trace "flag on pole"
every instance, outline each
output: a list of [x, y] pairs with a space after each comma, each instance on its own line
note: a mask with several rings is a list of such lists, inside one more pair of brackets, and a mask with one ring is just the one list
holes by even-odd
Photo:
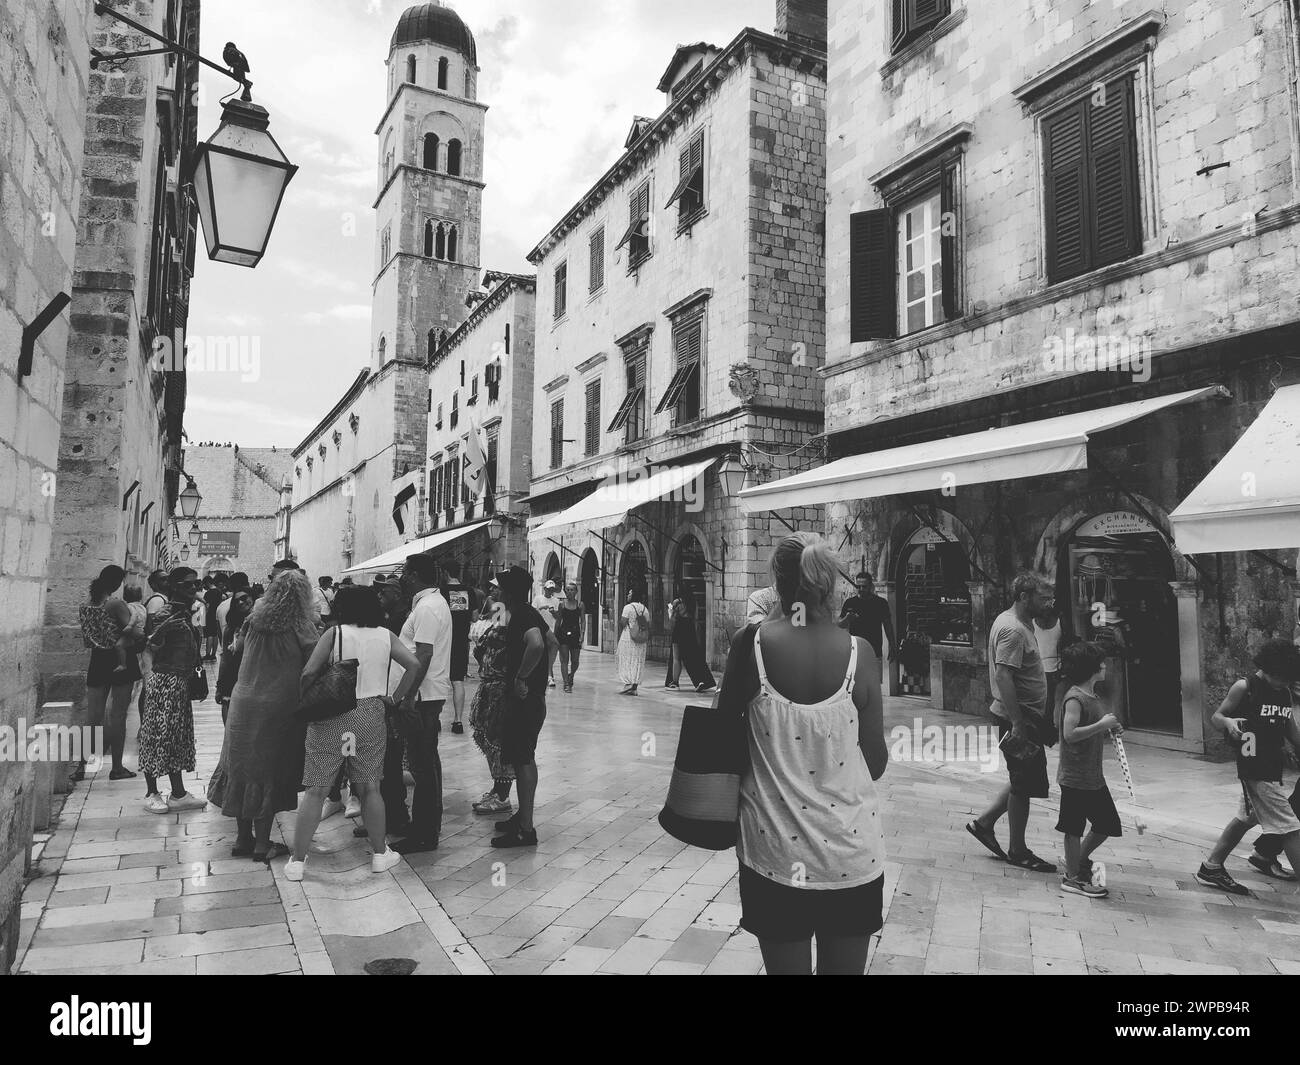
[[422, 477], [422, 470], [416, 469], [393, 481], [393, 493], [392, 516], [399, 535], [405, 535], [405, 530], [415, 513], [419, 487]]
[[462, 478], [465, 486], [473, 498], [477, 499], [486, 487], [487, 461], [479, 439], [477, 426], [471, 425], [465, 447]]
[[[1115, 748], [1118, 762], [1132, 802], [1136, 807], [1137, 803], [1135, 788], [1123, 741], [1117, 733], [1111, 732], [1110, 737]], [[1135, 821], [1138, 834], [1143, 834], [1147, 827], [1140, 815], [1135, 813]]]

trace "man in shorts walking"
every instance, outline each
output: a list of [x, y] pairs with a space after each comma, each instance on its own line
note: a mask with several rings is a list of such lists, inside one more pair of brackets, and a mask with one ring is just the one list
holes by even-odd
[[[988, 662], [993, 701], [990, 709], [997, 721], [1010, 781], [990, 807], [965, 828], [993, 854], [1014, 865], [1035, 872], [1055, 872], [1055, 865], [1035, 855], [1024, 842], [1032, 798], [1047, 798], [1049, 791], [1045, 750], [1041, 741], [1045, 734], [1046, 680], [1032, 620], [1046, 617], [1054, 606], [1054, 596], [1046, 581], [1036, 574], [1022, 573], [1012, 584], [1013, 605], [994, 620], [989, 633]], [[1003, 851], [995, 836], [995, 825], [1007, 813], [1010, 837], [1008, 851]]]
[[1214, 848], [1195, 873], [1197, 882], [1236, 895], [1251, 895], [1250, 890], [1229, 875], [1223, 862], [1250, 828], [1258, 824], [1266, 834], [1278, 836], [1293, 869], [1300, 867], [1300, 823], [1282, 783], [1285, 741], [1300, 753], [1300, 731], [1295, 720], [1291, 684], [1300, 679], [1300, 650], [1284, 638], [1267, 639], [1253, 660], [1257, 672], [1235, 682], [1212, 719], [1238, 746], [1237, 766], [1242, 795], [1236, 816], [1228, 823]]

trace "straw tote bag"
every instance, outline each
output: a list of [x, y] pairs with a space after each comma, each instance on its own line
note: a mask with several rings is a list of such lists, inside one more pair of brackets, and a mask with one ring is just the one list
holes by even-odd
[[741, 657], [728, 672], [732, 679], [722, 690], [712, 706], [689, 705], [685, 708], [667, 801], [658, 819], [662, 828], [672, 837], [686, 844], [712, 850], [725, 850], [737, 845], [741, 779], [749, 768], [747, 707], [735, 677], [753, 656], [753, 643], [756, 626], [750, 625], [736, 651]]

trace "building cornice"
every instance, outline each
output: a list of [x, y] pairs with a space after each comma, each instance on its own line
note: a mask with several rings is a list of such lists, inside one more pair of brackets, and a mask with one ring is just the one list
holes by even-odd
[[562, 374], [543, 385], [543, 390], [549, 394], [564, 387], [570, 379], [568, 374]]
[[615, 345], [621, 349], [625, 349], [631, 346], [639, 347], [644, 343], [643, 339], [649, 336], [656, 326], [652, 321], [640, 324], [614, 340]]
[[392, 185], [403, 170], [409, 170], [416, 173], [433, 175], [439, 178], [464, 184], [481, 191], [487, 187], [485, 182], [460, 175], [453, 175], [440, 171], [430, 170], [405, 162], [395, 163], [393, 172], [383, 184], [371, 206], [376, 209]]
[[476, 109], [486, 113], [489, 109], [489, 105], [476, 100], [472, 100], [458, 96], [443, 90], [431, 89], [408, 82], [403, 82], [393, 95], [380, 120], [374, 131], [375, 136], [380, 135], [383, 129], [402, 94], [403, 90], [408, 90]]
[[876, 187], [892, 183], [900, 177], [917, 169], [932, 158], [942, 155], [964, 144], [973, 134], [973, 125], [967, 121], [953, 126], [869, 177], [869, 182]]
[[708, 287], [699, 289], [668, 307], [662, 312], [664, 316], [671, 319], [678, 316], [698, 304], [709, 300], [713, 294], [713, 289]]
[[306, 452], [318, 436], [352, 403], [365, 387], [369, 380], [371, 373], [370, 369], [363, 369], [343, 396], [323, 419], [317, 424], [292, 453], [292, 457], [296, 460]]
[[801, 69], [806, 66], [811, 77], [826, 78], [826, 53], [803, 44], [747, 27], [710, 63], [678, 100], [672, 103], [577, 202], [527, 256], [528, 261], [536, 265], [573, 229], [616, 189], [662, 142], [667, 140], [732, 74], [756, 52], [761, 52], [781, 63]]
[[444, 359], [445, 355], [460, 345], [485, 317], [502, 304], [510, 293], [517, 291], [536, 293], [536, 275], [515, 274], [490, 271], [484, 276], [500, 278], [495, 287], [475, 305], [466, 319], [448, 337], [435, 354], [432, 365], [436, 366]]
[[601, 352], [577, 364], [574, 370], [580, 375], [584, 375], [589, 371], [603, 364], [607, 361], [607, 353]]
[[1093, 42], [1012, 90], [1012, 95], [1023, 103], [1030, 103], [1064, 81], [1076, 77], [1107, 57], [1148, 38], [1155, 36], [1164, 25], [1165, 17], [1161, 12], [1150, 10]]

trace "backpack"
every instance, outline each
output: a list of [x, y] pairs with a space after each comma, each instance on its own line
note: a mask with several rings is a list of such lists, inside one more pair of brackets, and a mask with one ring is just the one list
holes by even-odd
[[634, 611], [634, 616], [629, 626], [629, 632], [634, 643], [641, 644], [648, 642], [650, 634], [650, 628], [645, 608], [642, 606]]

